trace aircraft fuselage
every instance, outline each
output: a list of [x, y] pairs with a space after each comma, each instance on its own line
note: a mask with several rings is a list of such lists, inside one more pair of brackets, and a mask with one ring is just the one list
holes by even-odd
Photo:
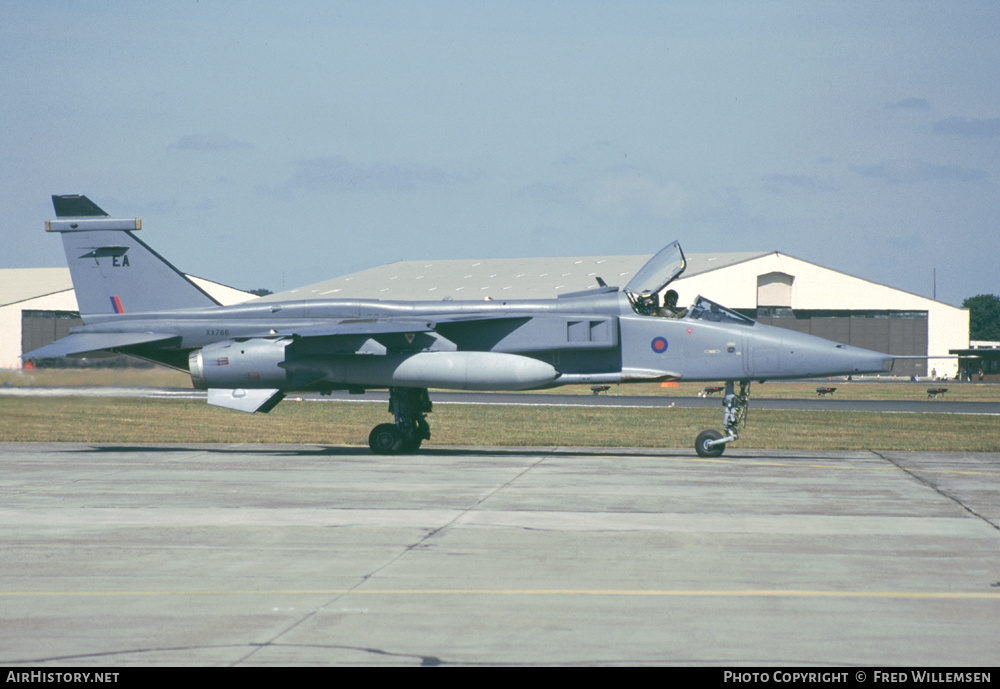
[[[553, 377], [513, 374], [513, 381], [497, 373], [516, 359], [496, 360], [499, 368], [491, 367], [489, 357], [467, 358], [458, 364], [482, 368], [481, 377], [456, 382], [459, 389], [524, 389], [581, 383], [623, 383], [656, 380], [702, 381], [800, 378], [890, 371], [892, 357], [748, 320], [698, 318], [694, 312], [680, 318], [636, 314], [624, 293], [610, 291], [552, 300], [407, 302], [352, 300], [263, 301], [237, 305], [151, 313], [88, 317], [88, 325], [73, 330], [82, 333], [172, 333], [176, 339], [156, 347], [181, 353], [226, 345], [229, 367], [241, 356], [252, 359], [244, 374], [227, 380], [226, 385], [306, 390], [326, 386], [386, 386], [397, 384], [386, 372], [419, 353], [435, 353], [443, 363], [447, 353], [470, 352], [516, 355], [547, 364], [555, 371]], [[427, 368], [429, 381], [442, 370], [432, 357], [415, 367]], [[335, 326], [338, 337], [299, 339], [304, 334], [328, 331]], [[119, 349], [153, 358], [152, 348], [141, 345]], [[258, 375], [266, 360], [272, 360], [270, 376]], [[432, 386], [448, 387], [448, 375]], [[357, 356], [365, 354], [378, 355], [377, 361]], [[379, 326], [392, 322], [389, 333]]]
[[190, 372], [193, 386], [208, 391], [208, 403], [246, 412], [268, 412], [289, 392], [388, 388], [395, 423], [376, 426], [368, 440], [375, 453], [414, 452], [431, 435], [425, 416], [432, 409], [427, 389], [524, 390], [565, 385], [677, 380], [726, 382], [723, 425], [727, 435], [705, 430], [694, 443], [699, 455], [716, 456], [737, 437], [749, 400], [749, 380], [835, 376], [890, 371], [893, 357], [762, 324], [700, 296], [687, 309], [677, 306], [678, 292], [666, 288], [684, 272], [687, 263], [678, 241], [666, 246], [636, 272], [622, 290], [597, 279], [599, 287], [546, 300], [416, 301], [266, 299], [225, 307], [134, 235], [142, 227], [139, 219], [113, 219], [85, 196], [53, 196], [57, 219], [46, 222], [46, 230], [61, 234], [84, 324], [68, 336], [25, 355], [42, 358], [111, 351], [132, 354]]

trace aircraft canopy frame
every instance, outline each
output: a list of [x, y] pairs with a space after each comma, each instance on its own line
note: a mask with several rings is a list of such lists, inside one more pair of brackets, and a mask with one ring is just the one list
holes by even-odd
[[625, 291], [636, 297], [648, 296], [659, 293], [683, 273], [686, 267], [686, 259], [678, 241], [674, 241], [651, 258], [633, 277], [625, 287]]

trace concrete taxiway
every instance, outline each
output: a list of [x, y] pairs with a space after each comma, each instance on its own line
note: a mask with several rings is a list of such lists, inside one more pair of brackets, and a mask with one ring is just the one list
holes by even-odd
[[0, 663], [10, 666], [409, 664], [948, 665], [995, 666], [1000, 656], [1000, 454], [751, 451], [731, 447], [720, 459], [700, 459], [689, 450], [430, 447], [413, 456], [375, 456], [363, 448], [305, 446], [14, 444], [0, 444]]

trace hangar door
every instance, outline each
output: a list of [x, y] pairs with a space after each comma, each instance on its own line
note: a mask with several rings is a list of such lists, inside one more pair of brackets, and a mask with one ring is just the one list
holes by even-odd
[[[928, 313], [924, 311], [837, 311], [805, 310], [775, 307], [758, 307], [755, 319], [762, 323], [807, 333], [849, 345], [900, 356], [926, 356], [928, 345]], [[927, 359], [896, 361], [892, 374], [898, 376], [926, 376], [928, 372]]]
[[[23, 310], [21, 322], [21, 352], [27, 352], [40, 348], [68, 335], [70, 328], [84, 324], [78, 312], [60, 311]], [[72, 360], [60, 360], [63, 366], [72, 365]]]

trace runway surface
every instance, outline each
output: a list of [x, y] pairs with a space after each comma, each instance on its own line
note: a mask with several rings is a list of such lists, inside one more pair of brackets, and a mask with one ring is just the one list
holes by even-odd
[[10, 666], [247, 665], [553, 665], [998, 665], [1000, 651], [1000, 454], [728, 451], [722, 459], [699, 459], [689, 450], [430, 447], [415, 455], [375, 457], [367, 449], [322, 446], [9, 444], [0, 444], [3, 471], [0, 486], [0, 663]]

